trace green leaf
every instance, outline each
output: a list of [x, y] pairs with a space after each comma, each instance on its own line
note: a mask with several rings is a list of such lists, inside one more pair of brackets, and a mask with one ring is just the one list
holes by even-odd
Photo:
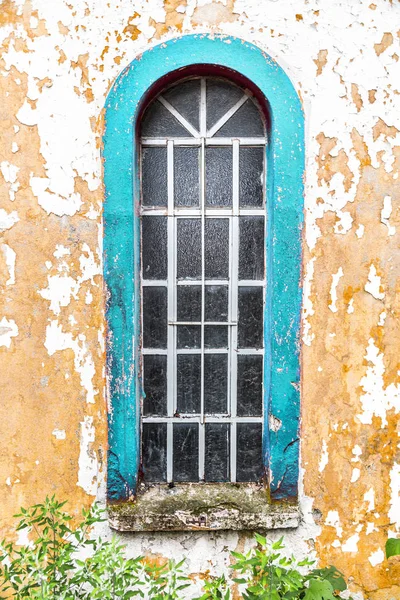
[[399, 539], [393, 538], [389, 538], [386, 543], [385, 547], [386, 553], [386, 557], [389, 558], [393, 556], [399, 556], [400, 554], [400, 537]]
[[334, 593], [332, 586], [329, 581], [325, 580], [311, 579], [309, 582], [309, 587], [305, 590], [304, 600], [335, 600]]

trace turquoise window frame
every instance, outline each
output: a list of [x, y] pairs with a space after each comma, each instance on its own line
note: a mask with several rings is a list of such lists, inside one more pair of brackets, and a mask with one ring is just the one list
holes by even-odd
[[299, 98], [289, 78], [277, 62], [256, 46], [237, 38], [214, 35], [187, 35], [161, 44], [148, 50], [131, 62], [115, 81], [106, 99], [103, 156], [105, 192], [104, 213], [104, 273], [106, 290], [107, 366], [109, 413], [108, 424], [108, 498], [110, 502], [134, 499], [140, 466], [140, 388], [138, 379], [140, 322], [139, 293], [139, 225], [136, 210], [140, 192], [136, 138], [136, 126], [148, 91], [158, 80], [177, 70], [196, 65], [207, 65], [227, 68], [247, 78], [264, 96], [269, 107], [270, 130], [267, 148], [267, 210], [268, 220], [266, 242], [267, 264], [267, 288], [265, 314], [264, 427], [263, 452], [272, 501], [297, 498], [299, 469], [300, 369], [301, 266], [302, 252], [304, 147], [304, 118]]

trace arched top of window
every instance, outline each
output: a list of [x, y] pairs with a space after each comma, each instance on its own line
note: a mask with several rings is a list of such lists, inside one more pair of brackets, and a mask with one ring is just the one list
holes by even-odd
[[[140, 389], [139, 384], [141, 331], [140, 326], [140, 212], [146, 205], [141, 186], [142, 149], [168, 150], [169, 145], [191, 146], [200, 137], [205, 148], [215, 142], [216, 149], [235, 142], [238, 161], [238, 138], [247, 138], [248, 146], [262, 146], [267, 167], [262, 191], [263, 203], [258, 209], [266, 214], [265, 258], [267, 275], [263, 333], [265, 344], [263, 435], [263, 461], [271, 498], [276, 500], [296, 497], [299, 468], [298, 462], [300, 379], [299, 361], [301, 245], [303, 214], [303, 181], [304, 159], [303, 114], [298, 96], [288, 77], [278, 63], [258, 48], [239, 39], [215, 35], [190, 35], [166, 42], [145, 52], [122, 72], [112, 88], [106, 102], [104, 148], [103, 152], [105, 192], [104, 219], [104, 258], [107, 299], [106, 314], [108, 327], [107, 370], [110, 413], [109, 423], [108, 495], [110, 502], [135, 498], [139, 476], [140, 450]], [[260, 515], [264, 527], [270, 521]], [[162, 205], [155, 207], [155, 212], [162, 212]], [[166, 168], [175, 168], [166, 159]]]
[[141, 137], [148, 137], [214, 137], [264, 137], [266, 133], [265, 121], [256, 100], [250, 91], [242, 88], [225, 78], [213, 77], [193, 77], [175, 83], [168, 87], [154, 98], [147, 107], [141, 121]]

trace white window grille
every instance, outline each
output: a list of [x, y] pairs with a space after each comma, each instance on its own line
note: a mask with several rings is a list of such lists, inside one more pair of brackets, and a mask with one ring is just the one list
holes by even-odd
[[201, 77], [182, 81], [168, 88], [148, 105], [142, 121], [141, 154], [141, 219], [142, 379], [145, 394], [142, 411], [142, 460], [145, 482], [191, 482], [256, 481], [262, 476], [263, 373], [264, 338], [263, 322], [265, 295], [265, 149], [267, 141], [264, 118], [251, 93], [222, 78]]

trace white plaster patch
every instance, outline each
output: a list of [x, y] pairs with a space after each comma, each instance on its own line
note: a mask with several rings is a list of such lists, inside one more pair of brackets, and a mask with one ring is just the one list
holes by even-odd
[[371, 554], [368, 558], [369, 561], [372, 566], [375, 567], [383, 562], [385, 557], [384, 553], [382, 549], [378, 549], [378, 550]]
[[400, 531], [400, 463], [395, 463], [391, 469], [390, 474], [390, 490], [391, 494], [390, 501], [390, 508], [388, 514], [389, 520], [391, 525], [395, 527], [396, 532]]
[[71, 333], [66, 333], [62, 330], [62, 326], [58, 324], [58, 320], [53, 320], [46, 328], [46, 338], [44, 344], [51, 357], [55, 352], [65, 350], [69, 348], [73, 350], [75, 356], [74, 361], [75, 370], [79, 374], [82, 387], [86, 390], [86, 399], [87, 403], [95, 403], [95, 396], [98, 392], [93, 385], [93, 378], [95, 374], [95, 368], [92, 356], [86, 343], [86, 338], [84, 334], [79, 334], [76, 340]]
[[386, 311], [382, 311], [379, 316], [378, 326], [384, 326], [387, 315]]
[[364, 289], [369, 293], [376, 299], [383, 300], [386, 294], [380, 289], [382, 288], [381, 283], [381, 277], [378, 275], [374, 264], [371, 264], [369, 269], [368, 280], [366, 284]]
[[370, 337], [365, 357], [369, 364], [365, 375], [361, 378], [360, 385], [364, 392], [360, 397], [363, 413], [356, 415], [362, 424], [372, 424], [373, 415], [381, 419], [381, 428], [385, 427], [387, 424], [386, 412], [394, 408], [397, 414], [400, 410], [400, 387], [392, 383], [386, 387], [384, 380], [384, 355], [380, 352], [373, 339]]
[[83, 488], [86, 493], [90, 495], [96, 495], [97, 489], [98, 463], [96, 455], [92, 448], [92, 445], [95, 440], [95, 429], [93, 423], [93, 417], [89, 416], [85, 416], [84, 421], [80, 423], [80, 451], [78, 463], [79, 467], [78, 478], [77, 485]]
[[356, 553], [358, 550], [358, 542], [360, 538], [359, 534], [357, 533], [352, 536], [344, 543], [342, 545], [342, 550], [343, 552], [347, 552]]
[[352, 462], [358, 462], [360, 461], [360, 457], [362, 454], [362, 450], [358, 444], [357, 444], [353, 447], [352, 452], [353, 456], [354, 454], [354, 458], [351, 459]]
[[66, 434], [65, 430], [63, 430], [55, 428], [52, 432], [52, 435], [58, 440], [62, 440], [66, 439]]
[[335, 313], [338, 310], [336, 305], [337, 297], [337, 287], [340, 280], [343, 275], [344, 275], [342, 267], [340, 267], [336, 273], [332, 275], [332, 282], [330, 292], [331, 301], [329, 305], [330, 310]]
[[329, 456], [327, 444], [325, 440], [323, 440], [322, 443], [322, 447], [320, 460], [319, 465], [319, 472], [323, 472], [328, 463], [329, 459]]
[[66, 247], [61, 244], [58, 244], [57, 243], [55, 252], [53, 254], [57, 259], [62, 258], [68, 255], [70, 255], [70, 249]]
[[77, 295], [79, 290], [79, 285], [76, 280], [69, 276], [61, 275], [56, 275], [52, 276], [48, 275], [48, 287], [38, 291], [39, 294], [45, 299], [50, 301], [50, 309], [55, 315], [59, 315], [61, 311], [61, 307], [69, 306], [71, 298], [77, 299]]
[[350, 314], [354, 313], [354, 298], [351, 298], [348, 304], [347, 313]]
[[52, 213], [58, 216], [73, 216], [79, 210], [82, 205], [80, 194], [74, 193], [66, 197], [51, 191], [49, 187], [51, 181], [47, 178], [35, 177], [31, 174], [30, 181], [32, 192], [37, 198], [39, 204], [48, 214]]
[[396, 227], [390, 225], [389, 219], [390, 219], [392, 212], [392, 201], [391, 196], [384, 196], [383, 207], [381, 211], [381, 222], [387, 226], [388, 232], [388, 236], [393, 236], [396, 232]]
[[314, 266], [316, 258], [314, 256], [308, 263], [306, 267], [306, 271], [303, 286], [303, 343], [310, 346], [315, 336], [315, 334], [311, 332], [311, 324], [308, 318], [314, 315], [313, 304], [311, 300], [311, 290], [314, 273]]
[[327, 515], [326, 519], [325, 520], [325, 525], [331, 526], [335, 528], [338, 537], [342, 537], [343, 531], [338, 511], [334, 510], [330, 510]]
[[13, 225], [19, 221], [19, 219], [18, 215], [16, 211], [12, 211], [11, 213], [7, 213], [5, 209], [0, 209], [0, 232], [10, 229]]
[[364, 234], [365, 228], [363, 224], [360, 224], [357, 229], [355, 233], [356, 233], [356, 236], [360, 239], [362, 238]]
[[0, 244], [0, 248], [4, 256], [9, 275], [9, 277], [5, 284], [7, 286], [15, 284], [15, 272], [16, 254], [14, 250], [10, 246], [6, 244]]
[[0, 170], [3, 176], [5, 181], [10, 184], [9, 187], [9, 199], [13, 202], [15, 199], [15, 194], [20, 186], [19, 182], [17, 180], [18, 172], [20, 168], [16, 166], [7, 161], [2, 161], [0, 164]]
[[353, 468], [351, 479], [351, 483], [354, 483], [358, 481], [361, 472], [359, 468]]
[[17, 336], [19, 331], [17, 325], [13, 319], [8, 320], [5, 316], [0, 321], [0, 346], [4, 346], [10, 348], [12, 338]]

